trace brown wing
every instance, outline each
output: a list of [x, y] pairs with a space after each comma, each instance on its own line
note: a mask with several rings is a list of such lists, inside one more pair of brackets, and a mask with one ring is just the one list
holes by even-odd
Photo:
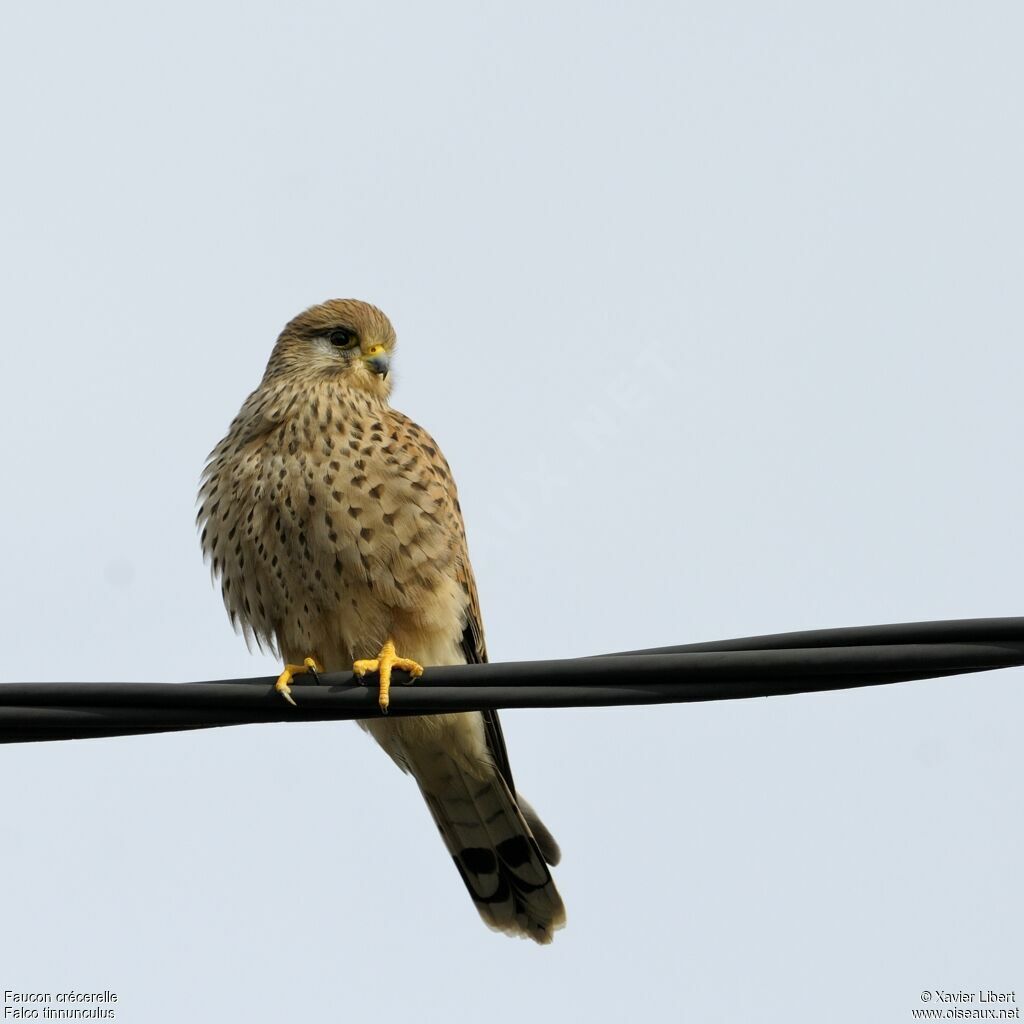
[[[461, 645], [467, 664], [487, 663], [487, 655], [476, 586], [467, 558], [461, 566], [462, 583], [468, 590], [470, 600], [467, 612], [467, 621], [463, 631]], [[505, 742], [497, 710], [484, 710], [483, 715], [488, 746], [495, 763], [513, 795], [516, 791]]]
[[[482, 713], [488, 748], [500, 775], [506, 785], [526, 825], [533, 844], [547, 864], [555, 865], [560, 861], [561, 853], [558, 843], [533, 809], [516, 790], [502, 729], [497, 711], [485, 709]], [[464, 530], [459, 512], [461, 543], [459, 566], [459, 581], [468, 597], [466, 619], [461, 640], [461, 647], [467, 664], [484, 663], [488, 660], [476, 585], [469, 562]], [[473, 886], [467, 881], [470, 892], [474, 893]], [[457, 498], [454, 505], [458, 511]]]
[[[454, 543], [457, 579], [468, 599], [461, 646], [467, 664], [487, 663], [486, 645], [476, 585], [469, 559], [465, 529], [455, 483], [447, 461], [428, 432], [398, 410], [390, 409], [389, 415], [425, 458], [432, 471], [431, 492], [443, 497], [450, 527], [456, 535]], [[505, 743], [497, 713], [486, 710], [483, 714], [488, 745], [494, 761], [511, 792], [516, 793]]]

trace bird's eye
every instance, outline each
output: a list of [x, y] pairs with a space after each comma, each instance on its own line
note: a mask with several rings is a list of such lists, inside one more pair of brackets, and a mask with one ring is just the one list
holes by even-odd
[[328, 333], [327, 337], [329, 342], [334, 346], [340, 349], [350, 349], [355, 347], [358, 343], [358, 337], [354, 332], [346, 328], [335, 328]]

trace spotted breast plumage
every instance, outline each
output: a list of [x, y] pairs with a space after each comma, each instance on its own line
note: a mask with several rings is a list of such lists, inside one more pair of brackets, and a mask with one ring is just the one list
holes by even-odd
[[[456, 489], [447, 463], [429, 434], [388, 404], [395, 333], [387, 317], [375, 307], [355, 300], [330, 300], [295, 317], [280, 334], [262, 380], [209, 458], [201, 483], [199, 520], [203, 550], [218, 578], [232, 622], [286, 661], [276, 688], [294, 704], [290, 683], [296, 674], [320, 670], [377, 674], [382, 713], [387, 709], [391, 671], [397, 667], [417, 676], [425, 666], [487, 661], [484, 634]], [[547, 867], [559, 861], [558, 845], [514, 786], [497, 713], [487, 712], [416, 717], [378, 717], [361, 723], [402, 769], [413, 775], [482, 918], [491, 928], [546, 943], [565, 921], [564, 907]]]

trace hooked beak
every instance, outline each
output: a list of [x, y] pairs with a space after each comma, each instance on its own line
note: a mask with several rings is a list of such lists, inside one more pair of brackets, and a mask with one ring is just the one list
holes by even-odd
[[382, 345], [375, 345], [368, 350], [361, 358], [370, 370], [374, 373], [379, 375], [382, 379], [386, 379], [389, 371], [390, 361], [390, 356]]

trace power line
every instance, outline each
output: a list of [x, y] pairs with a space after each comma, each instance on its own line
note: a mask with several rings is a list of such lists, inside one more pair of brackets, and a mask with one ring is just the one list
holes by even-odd
[[[430, 667], [414, 686], [392, 688], [391, 716], [490, 709], [618, 706], [742, 699], [853, 688], [979, 672], [1024, 665], [1024, 617], [884, 625], [786, 633], [565, 660]], [[376, 686], [356, 682], [350, 672], [321, 674], [319, 686], [301, 677], [292, 684], [298, 707], [288, 705], [272, 690], [276, 676], [188, 683], [0, 683], [0, 742], [7, 743], [155, 733], [260, 723], [340, 720], [377, 717]]]

